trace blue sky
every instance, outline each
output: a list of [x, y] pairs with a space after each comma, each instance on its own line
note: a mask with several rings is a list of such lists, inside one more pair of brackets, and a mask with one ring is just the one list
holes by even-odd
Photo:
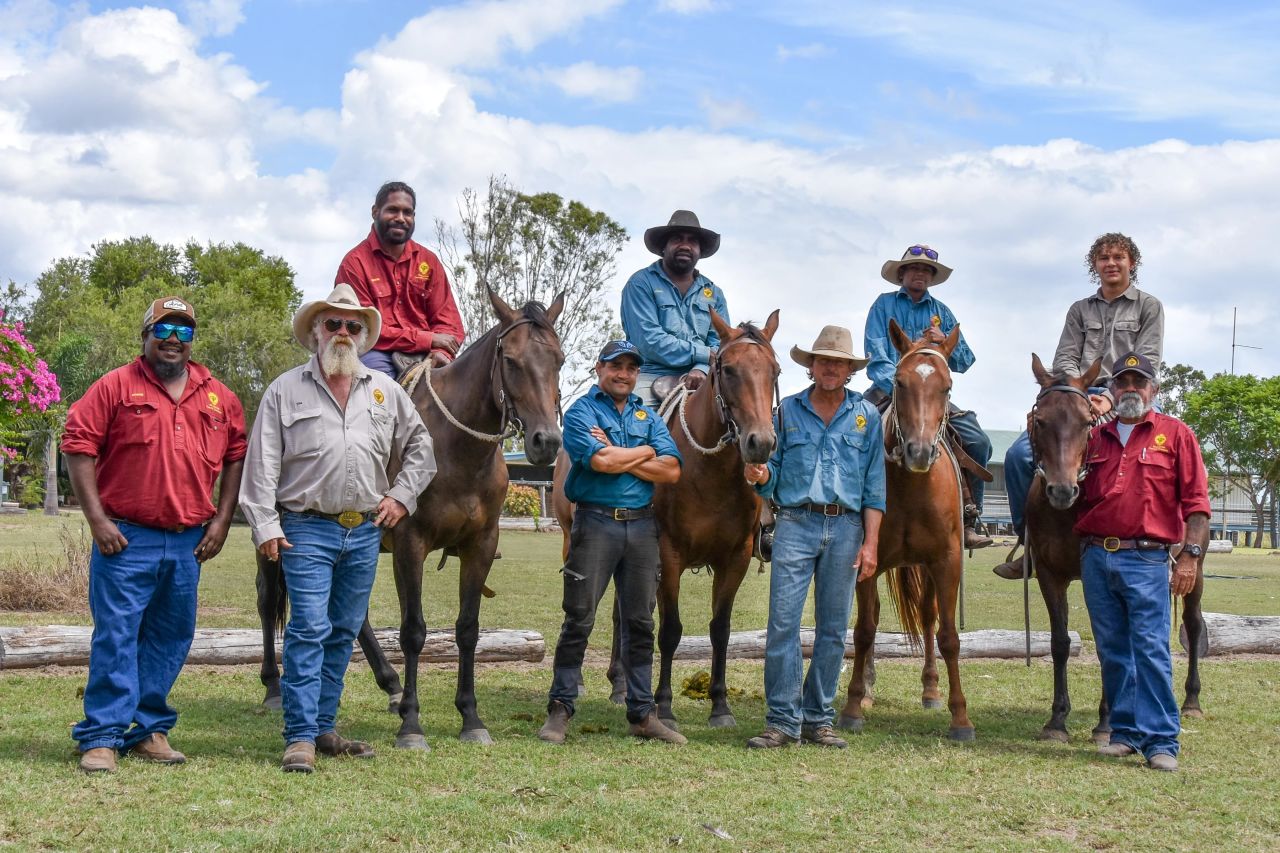
[[[878, 267], [916, 241], [934, 244], [957, 272], [937, 293], [958, 315], [979, 361], [957, 384], [958, 398], [978, 397], [990, 428], [1015, 428], [1027, 407], [1030, 351], [1050, 356], [1069, 302], [1090, 292], [1080, 259], [1095, 234], [1118, 229], [1134, 236], [1146, 255], [1143, 282], [1167, 307], [1166, 359], [1220, 371], [1230, 360], [1231, 306], [1241, 306], [1240, 341], [1268, 348], [1238, 353], [1239, 370], [1280, 373], [1280, 347], [1266, 347], [1277, 317], [1271, 290], [1280, 266], [1269, 250], [1280, 222], [1274, 189], [1280, 176], [1280, 10], [1255, 4], [1132, 3], [738, 2], [727, 0], [501, 0], [443, 3], [306, 0], [188, 0], [148, 5], [0, 0], [0, 277], [29, 282], [54, 258], [85, 252], [97, 240], [147, 233], [165, 240], [244, 240], [288, 259], [308, 297], [322, 294], [342, 253], [364, 235], [372, 191], [387, 177], [403, 177], [419, 189], [421, 211], [453, 217], [459, 192], [501, 172], [526, 191], [554, 191], [610, 213], [633, 235], [619, 262], [619, 279], [650, 261], [639, 235], [678, 207], [690, 207], [724, 235], [723, 250], [702, 269], [727, 290], [735, 321], [782, 308], [784, 345], [809, 342], [824, 322], [839, 322], [861, 332], [867, 308], [883, 288]], [[783, 382], [794, 391], [804, 378], [790, 369]]]

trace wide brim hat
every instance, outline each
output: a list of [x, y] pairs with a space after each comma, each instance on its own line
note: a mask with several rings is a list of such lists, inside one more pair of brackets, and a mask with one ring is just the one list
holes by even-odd
[[689, 210], [676, 210], [672, 215], [667, 225], [648, 228], [644, 234], [644, 243], [647, 249], [654, 254], [661, 256], [671, 234], [680, 231], [691, 231], [698, 235], [701, 248], [701, 258], [708, 258], [715, 254], [720, 245], [720, 235], [714, 231], [701, 227], [697, 215]]
[[935, 271], [935, 276], [930, 286], [941, 284], [948, 279], [953, 270], [935, 259], [927, 257], [923, 251], [918, 254], [912, 254], [912, 249], [927, 250], [932, 248], [924, 244], [917, 244], [907, 248], [900, 261], [887, 261], [883, 264], [881, 273], [883, 279], [893, 284], [901, 286], [902, 282], [898, 279], [898, 273], [902, 267], [911, 264], [917, 263], [932, 267]]
[[358, 351], [362, 355], [374, 347], [379, 337], [382, 323], [380, 312], [375, 308], [360, 303], [351, 285], [344, 283], [338, 283], [326, 299], [305, 303], [298, 310], [293, 319], [293, 332], [296, 340], [306, 349], [311, 352], [316, 352], [316, 341], [312, 331], [312, 326], [316, 316], [327, 310], [334, 309], [353, 312], [361, 315], [367, 332], [364, 345]]
[[814, 358], [820, 356], [852, 362], [855, 370], [860, 370], [868, 364], [870, 359], [853, 354], [851, 331], [843, 327], [829, 325], [822, 328], [811, 349], [804, 349], [798, 346], [792, 346], [790, 353], [792, 360], [807, 368], [811, 368]]

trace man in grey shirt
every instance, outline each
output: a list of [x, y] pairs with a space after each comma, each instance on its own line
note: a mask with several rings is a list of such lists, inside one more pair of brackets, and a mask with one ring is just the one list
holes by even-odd
[[[1086, 258], [1086, 267], [1092, 280], [1100, 286], [1095, 293], [1074, 303], [1069, 309], [1053, 362], [1054, 375], [1082, 376], [1098, 358], [1103, 362], [1096, 386], [1089, 389], [1090, 400], [1099, 416], [1109, 413], [1115, 404], [1109, 388], [1112, 367], [1121, 355], [1132, 352], [1142, 355], [1158, 368], [1161, 363], [1164, 325], [1163, 308], [1159, 300], [1136, 286], [1142, 254], [1132, 239], [1121, 233], [1106, 233], [1095, 240]], [[1024, 532], [1024, 513], [1033, 471], [1032, 451], [1028, 435], [1025, 430], [1008, 449], [1005, 459], [1005, 483], [1015, 532], [1021, 537]], [[1022, 578], [1024, 570], [1020, 557], [996, 566], [992, 571], [1007, 579]]]
[[[360, 305], [350, 285], [338, 284], [326, 300], [306, 303], [292, 321], [295, 338], [315, 355], [306, 363], [281, 375], [268, 387], [254, 421], [240, 501], [259, 553], [282, 564], [292, 613], [284, 634], [282, 693], [286, 747], [282, 767], [285, 771], [312, 772], [317, 753], [372, 758], [370, 745], [342, 738], [336, 731], [336, 715], [354, 638], [365, 616], [377, 565], [381, 533], [416, 509], [417, 499], [437, 472], [432, 443], [420, 415], [403, 389], [385, 374], [366, 368], [358, 359], [378, 338], [382, 318], [376, 309]], [[393, 484], [388, 480], [387, 467], [393, 454], [403, 462]]]

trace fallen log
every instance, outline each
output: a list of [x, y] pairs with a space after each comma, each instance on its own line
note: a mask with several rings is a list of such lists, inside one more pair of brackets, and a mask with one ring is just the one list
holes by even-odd
[[[1016, 630], [989, 629], [961, 633], [960, 658], [1023, 658], [1025, 654], [1025, 632]], [[764, 659], [766, 630], [731, 632], [726, 656], [731, 659]], [[898, 658], [922, 655], [922, 651], [911, 647], [907, 635], [898, 633], [878, 633], [875, 642], [875, 655], [881, 658]], [[676, 659], [711, 659], [710, 637], [705, 636], [685, 636], [674, 654]], [[1050, 632], [1032, 632], [1031, 655], [1037, 657], [1049, 657], [1050, 653]], [[807, 659], [811, 654], [815, 629], [801, 628], [802, 653]], [[846, 632], [844, 654], [847, 659], [854, 657], [854, 633], [851, 629]], [[1070, 631], [1071, 656], [1078, 656], [1081, 651], [1081, 638], [1077, 632]]]
[[[37, 667], [47, 665], [84, 665], [88, 663], [92, 628], [85, 626], [43, 626], [39, 627], [0, 628], [0, 670]], [[256, 629], [198, 629], [186, 662], [192, 664], [256, 664], [262, 661], [262, 633]], [[485, 662], [518, 661], [541, 662], [545, 655], [545, 641], [539, 632], [513, 629], [481, 630], [475, 660]], [[429, 663], [456, 662], [458, 651], [452, 630], [427, 631], [421, 659]], [[397, 628], [383, 628], [376, 631], [379, 644], [393, 662], [402, 661]], [[357, 644], [353, 659], [364, 660]]]
[[[1206, 642], [1201, 644], [1201, 653], [1208, 656], [1247, 653], [1280, 654], [1280, 616], [1244, 616], [1204, 612]], [[1180, 644], [1186, 651], [1187, 643], [1185, 628], [1179, 625]]]

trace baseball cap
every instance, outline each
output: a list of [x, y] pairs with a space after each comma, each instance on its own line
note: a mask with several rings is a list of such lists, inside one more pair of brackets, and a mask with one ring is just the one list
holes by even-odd
[[622, 356], [632, 356], [639, 364], [643, 365], [643, 359], [637, 347], [628, 340], [615, 340], [609, 342], [602, 348], [598, 360], [602, 362], [610, 362]]
[[194, 308], [188, 301], [176, 296], [168, 296], [154, 300], [147, 308], [142, 320], [142, 329], [173, 315], [177, 315], [187, 318], [193, 326], [195, 322], [195, 313]]
[[1150, 361], [1144, 356], [1135, 352], [1129, 352], [1119, 358], [1115, 363], [1112, 370], [1113, 378], [1125, 372], [1136, 372], [1152, 380], [1156, 379], [1155, 370]]

